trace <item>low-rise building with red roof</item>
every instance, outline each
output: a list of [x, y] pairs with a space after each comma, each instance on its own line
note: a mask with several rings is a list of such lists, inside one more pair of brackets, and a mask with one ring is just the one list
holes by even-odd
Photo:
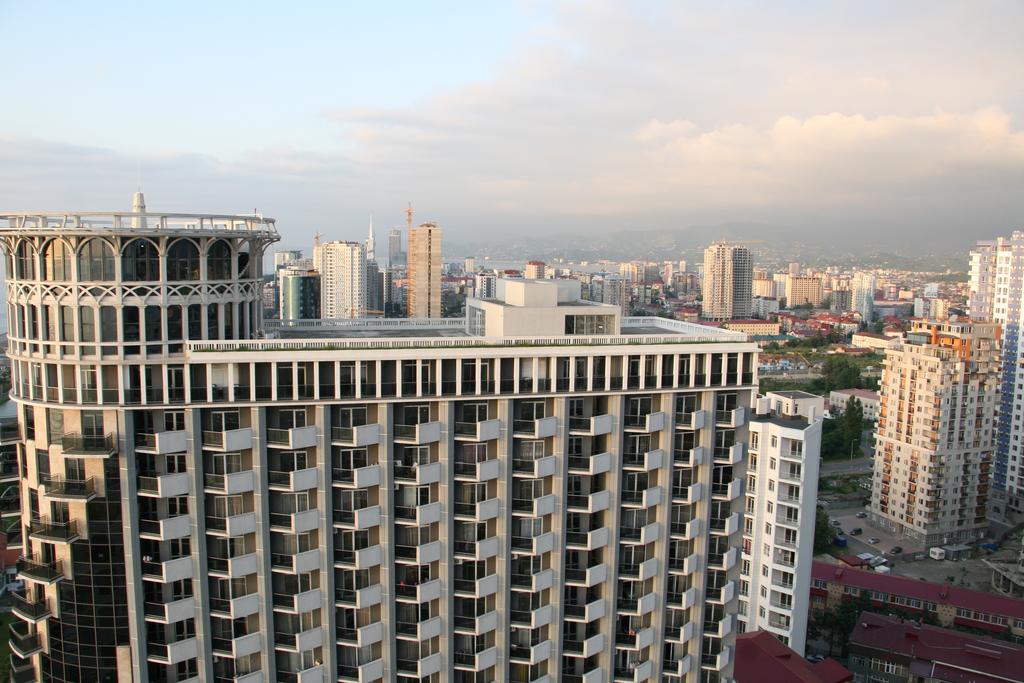
[[809, 662], [770, 633], [766, 631], [757, 631], [738, 635], [735, 644], [736, 650], [733, 676], [736, 683], [845, 683], [853, 680], [853, 673], [834, 660], [829, 659], [816, 663]]

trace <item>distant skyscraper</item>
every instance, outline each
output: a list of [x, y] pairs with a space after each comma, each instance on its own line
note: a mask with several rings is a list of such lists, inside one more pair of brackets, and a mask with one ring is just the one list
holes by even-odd
[[321, 316], [326, 319], [341, 318], [360, 318], [366, 316], [366, 257], [365, 246], [358, 242], [334, 241], [314, 246], [314, 264], [321, 277]]
[[980, 540], [988, 530], [987, 503], [996, 434], [999, 382], [998, 325], [993, 323], [916, 321], [897, 349], [887, 349], [879, 393], [881, 406], [877, 426], [870, 516], [878, 525], [927, 547]]
[[402, 250], [402, 230], [399, 228], [394, 228], [389, 232], [388, 241], [388, 268], [394, 268], [397, 266], [405, 264], [405, 256]]
[[376, 260], [366, 260], [366, 303], [367, 315], [374, 316], [383, 315], [385, 311], [385, 281], [384, 274], [381, 270]]
[[809, 304], [814, 307], [820, 306], [823, 298], [823, 289], [821, 280], [816, 277], [805, 277], [790, 275], [787, 279], [786, 296], [788, 308]]
[[475, 257], [466, 257], [464, 260], [464, 270], [465, 274], [471, 276], [475, 274], [477, 270], [477, 266]]
[[538, 261], [534, 260], [527, 263], [525, 268], [524, 275], [524, 279], [544, 279], [545, 275], [545, 263], [542, 261]]
[[433, 223], [424, 223], [416, 227], [409, 227], [407, 263], [408, 273], [407, 298], [407, 315], [411, 318], [441, 318], [442, 229]]
[[831, 310], [837, 312], [843, 312], [851, 310], [852, 306], [852, 292], [848, 289], [834, 289], [831, 294]]
[[[1016, 231], [1010, 236], [979, 242], [971, 254], [970, 290], [968, 312], [972, 319], [988, 320], [1002, 325], [1002, 384], [1000, 418], [997, 440], [996, 459], [993, 482], [996, 493], [995, 507], [1000, 507], [999, 513], [1024, 514], [1024, 422], [1020, 417], [1024, 406], [1024, 399], [1019, 398], [1024, 392], [1024, 374], [1019, 365], [1021, 350], [1021, 329], [1024, 324], [1024, 275], [1024, 232]], [[945, 308], [940, 303], [936, 308]]]
[[321, 295], [320, 288], [321, 277], [317, 271], [304, 268], [284, 267], [279, 272], [280, 301], [279, 306], [281, 320], [307, 320], [320, 318]]
[[874, 315], [874, 301], [876, 285], [874, 276], [868, 273], [856, 273], [851, 280], [850, 284], [853, 309], [860, 313], [863, 321], [866, 324], [872, 322]]
[[790, 262], [788, 265], [788, 273], [791, 277], [795, 277], [799, 276], [801, 272], [801, 268], [799, 262]]
[[373, 225], [372, 214], [369, 223], [369, 232], [365, 247], [367, 261], [375, 261], [376, 257], [375, 252], [375, 235]]
[[705, 251], [704, 262], [702, 317], [709, 320], [725, 321], [734, 318], [750, 318], [752, 309], [752, 260], [749, 250], [745, 246], [723, 242], [710, 245]]
[[297, 260], [302, 258], [302, 250], [286, 250], [284, 251], [278, 251], [274, 253], [274, 263], [275, 269], [282, 267], [292, 261]]

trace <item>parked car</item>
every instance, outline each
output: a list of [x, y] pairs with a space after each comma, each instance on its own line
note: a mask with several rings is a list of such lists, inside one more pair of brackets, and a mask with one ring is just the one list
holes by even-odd
[[862, 534], [863, 532], [862, 528], [858, 527], [853, 529], [849, 532], [849, 535], [854, 536], [858, 536]]
[[903, 548], [900, 546], [895, 546], [890, 550], [890, 554], [897, 555], [897, 554], [901, 554], [903, 552]]
[[810, 663], [818, 663], [824, 661], [825, 657], [821, 655], [810, 655], [805, 658]]
[[870, 544], [877, 544], [880, 540], [876, 537], [871, 537], [866, 540]]
[[837, 520], [832, 520], [831, 523], [832, 526], [838, 528], [842, 525], [841, 521]]
[[864, 511], [860, 511], [855, 514], [856, 518], [858, 518], [862, 519], [867, 517], [868, 516], [866, 512]]

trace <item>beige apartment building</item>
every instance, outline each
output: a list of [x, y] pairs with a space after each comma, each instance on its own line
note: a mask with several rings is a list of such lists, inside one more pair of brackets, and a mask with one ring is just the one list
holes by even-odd
[[424, 223], [416, 227], [410, 226], [408, 230], [407, 265], [407, 289], [406, 294], [407, 314], [409, 318], [441, 318], [442, 229], [433, 223]]
[[702, 285], [702, 305], [701, 316], [706, 320], [723, 321], [735, 318], [747, 319], [752, 315], [752, 260], [750, 252], [745, 246], [727, 242], [717, 242], [708, 247], [704, 254], [704, 269]]
[[313, 265], [320, 275], [320, 317], [328, 319], [348, 319], [365, 317], [367, 312], [366, 250], [364, 243], [348, 241], [333, 241], [314, 246]]
[[265, 324], [260, 299], [263, 253], [278, 237], [274, 221], [261, 217], [134, 213], [11, 215], [0, 218], [0, 237], [6, 257], [12, 391], [20, 425], [17, 451], [24, 548], [10, 640], [14, 681], [132, 680], [138, 683], [507, 682], [678, 681], [712, 683], [730, 680], [737, 605], [739, 537], [748, 413], [756, 383], [757, 347], [735, 332], [650, 317], [622, 318], [618, 307], [581, 301], [575, 281], [498, 281], [494, 299], [468, 301], [466, 319], [305, 321], [301, 327]]
[[876, 450], [872, 488], [871, 517], [874, 522], [925, 547], [974, 541], [983, 537], [987, 529], [987, 505], [995, 449], [999, 382], [999, 325], [988, 323], [945, 321], [916, 321], [897, 348], [887, 350], [879, 394], [881, 404], [876, 432]]
[[819, 277], [789, 275], [786, 282], [786, 302], [788, 307], [792, 308], [796, 306], [809, 304], [816, 308], [821, 306], [823, 299], [823, 284]]

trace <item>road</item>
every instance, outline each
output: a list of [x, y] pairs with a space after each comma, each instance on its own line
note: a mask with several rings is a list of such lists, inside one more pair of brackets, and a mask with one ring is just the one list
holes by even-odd
[[869, 457], [861, 457], [850, 460], [845, 460], [823, 461], [821, 468], [821, 475], [825, 476], [838, 474], [857, 473], [867, 473], [871, 471], [872, 467], [872, 459]]

